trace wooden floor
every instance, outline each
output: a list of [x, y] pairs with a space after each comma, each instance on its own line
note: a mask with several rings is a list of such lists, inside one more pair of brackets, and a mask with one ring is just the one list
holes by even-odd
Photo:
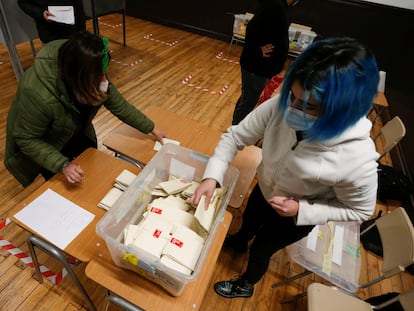
[[[100, 18], [101, 35], [109, 37], [112, 60], [109, 70], [110, 78], [128, 100], [140, 109], [155, 105], [192, 119], [223, 132], [230, 125], [233, 109], [240, 92], [240, 69], [237, 62], [241, 50], [240, 46], [234, 46], [227, 55], [228, 43], [133, 18], [127, 17], [127, 47], [122, 47], [122, 16], [116, 14]], [[215, 294], [211, 284], [217, 281], [233, 277], [244, 271], [248, 258], [224, 250], [220, 254], [210, 286], [200, 310], [206, 311], [243, 310], [265, 311], [270, 310], [306, 310], [306, 298], [300, 299], [294, 303], [282, 305], [278, 303], [279, 299], [301, 292], [313, 281], [323, 281], [317, 277], [311, 276], [277, 289], [271, 290], [271, 284], [303, 269], [290, 261], [286, 249], [274, 255], [264, 278], [256, 285], [254, 297], [247, 299], [224, 299]], [[41, 285], [33, 278], [34, 270], [0, 247], [0, 310], [87, 310], [87, 304], [67, 277], [57, 286], [46, 280]], [[0, 44], [0, 159], [0, 218], [5, 221], [14, 205], [44, 182], [40, 177], [25, 190], [14, 180], [4, 167], [3, 161], [7, 112], [15, 94], [17, 85], [5, 46]], [[391, 291], [400, 292], [414, 287], [414, 276], [403, 274], [357, 293], [363, 299]], [[85, 263], [81, 263], [75, 270], [100, 311], [105, 309], [105, 290], [84, 276]], [[27, 253], [25, 241], [28, 234], [12, 223], [0, 230], [0, 237]], [[120, 122], [107, 111], [102, 108], [94, 122], [100, 142]], [[376, 276], [381, 266], [381, 261], [376, 256], [362, 251], [362, 261], [361, 282]], [[24, 68], [28, 68], [33, 62], [29, 43], [17, 45]], [[235, 231], [240, 223], [243, 207], [231, 211], [235, 218], [229, 231]], [[41, 253], [40, 261], [56, 272], [62, 268]], [[378, 209], [389, 210], [392, 206], [378, 205]], [[42, 45], [37, 39], [35, 45], [38, 51]], [[111, 304], [108, 310], [120, 310]], [[100, 143], [99, 149], [109, 153]], [[88, 23], [88, 29], [93, 29]]]

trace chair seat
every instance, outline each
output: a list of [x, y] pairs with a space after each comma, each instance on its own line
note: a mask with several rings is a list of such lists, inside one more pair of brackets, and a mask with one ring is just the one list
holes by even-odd
[[370, 304], [353, 296], [344, 293], [337, 289], [318, 283], [312, 283], [308, 289], [308, 311], [372, 311]]

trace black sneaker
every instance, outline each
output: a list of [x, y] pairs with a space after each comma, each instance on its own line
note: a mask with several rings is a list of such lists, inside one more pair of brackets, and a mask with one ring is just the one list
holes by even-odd
[[228, 248], [233, 250], [239, 253], [243, 253], [247, 252], [248, 248], [248, 243], [249, 242], [241, 240], [236, 234], [234, 235], [227, 235], [224, 241], [223, 246], [224, 248]]
[[253, 284], [248, 283], [244, 278], [240, 277], [239, 278], [227, 281], [217, 282], [214, 286], [215, 292], [221, 296], [228, 298], [245, 297], [243, 298], [251, 297], [253, 294], [254, 288]]

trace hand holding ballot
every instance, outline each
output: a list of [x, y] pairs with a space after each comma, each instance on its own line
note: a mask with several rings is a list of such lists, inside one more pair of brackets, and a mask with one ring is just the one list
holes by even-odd
[[48, 10], [43, 11], [43, 17], [48, 21], [52, 21], [56, 22], [70, 25], [74, 25], [75, 23], [74, 7], [72, 6], [48, 6]]
[[193, 196], [190, 198], [192, 204], [196, 206], [198, 205], [203, 195], [205, 196], [205, 208], [207, 211], [210, 202], [215, 192], [216, 187], [217, 185], [217, 181], [213, 179], [209, 178], [205, 179], [195, 191]]

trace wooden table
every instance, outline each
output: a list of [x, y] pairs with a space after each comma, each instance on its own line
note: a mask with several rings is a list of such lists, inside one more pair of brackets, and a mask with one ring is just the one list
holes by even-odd
[[[221, 132], [202, 125], [192, 120], [158, 107], [153, 106], [143, 111], [145, 114], [155, 122], [157, 128], [166, 132], [168, 138], [179, 141], [180, 145], [210, 156], [214, 153], [214, 150], [223, 132]], [[157, 152], [153, 150], [154, 144], [154, 139], [149, 135], [144, 134], [125, 124], [121, 124], [103, 140], [103, 144], [116, 153], [127, 157], [133, 160], [146, 164]], [[236, 208], [240, 207], [251, 184], [256, 173], [256, 170], [262, 158], [261, 149], [255, 146], [248, 146], [238, 153], [231, 165], [239, 169], [240, 174], [231, 198], [229, 204], [232, 207]]]
[[123, 303], [118, 305], [121, 306], [127, 302], [131, 303], [139, 308], [146, 310], [164, 310], [173, 311], [198, 310], [204, 297], [214, 270], [215, 264], [231, 222], [232, 217], [230, 213], [226, 210], [223, 220], [217, 228], [216, 236], [204, 264], [199, 276], [193, 281], [187, 284], [180, 296], [176, 297], [172, 296], [165, 290], [156, 284], [131, 271], [115, 266], [108, 251], [90, 261], [87, 266], [85, 272], [88, 278], [93, 280], [107, 289], [112, 293], [109, 296], [120, 298]]
[[[87, 262], [96, 257], [105, 250], [105, 243], [95, 232], [96, 225], [106, 211], [96, 206], [99, 202], [112, 187], [115, 179], [122, 171], [123, 169], [127, 169], [136, 174], [140, 171], [137, 167], [103, 152], [91, 148], [87, 150], [78, 157], [77, 161], [85, 173], [83, 181], [77, 184], [69, 184], [62, 173], [57, 174], [18, 204], [11, 213], [11, 220], [32, 234], [28, 239], [29, 245], [34, 244], [47, 253], [60, 261], [68, 271], [77, 286], [89, 303], [93, 311], [95, 309], [94, 305], [74, 274], [64, 255], [57, 247], [49, 242], [46, 237], [41, 237], [29, 227], [13, 216], [45, 191], [45, 190], [50, 189], [54, 191], [95, 215], [94, 219], [86, 227], [63, 251], [67, 254], [83, 262]], [[37, 273], [38, 280], [42, 283], [42, 276], [39, 269], [36, 256], [31, 247], [29, 247]]]
[[49, 188], [88, 211], [95, 215], [92, 221], [63, 251], [69, 255], [83, 262], [87, 262], [99, 254], [100, 250], [97, 244], [102, 245], [103, 240], [95, 234], [96, 223], [103, 217], [106, 211], [96, 206], [100, 201], [113, 186], [115, 178], [121, 173], [123, 169], [127, 169], [136, 174], [139, 174], [140, 169], [128, 163], [103, 152], [90, 148], [80, 155], [76, 160], [84, 171], [85, 173], [83, 181], [77, 184], [70, 184], [66, 182], [63, 174], [58, 173], [17, 205], [12, 212], [11, 220], [28, 231], [37, 234], [13, 216]]

